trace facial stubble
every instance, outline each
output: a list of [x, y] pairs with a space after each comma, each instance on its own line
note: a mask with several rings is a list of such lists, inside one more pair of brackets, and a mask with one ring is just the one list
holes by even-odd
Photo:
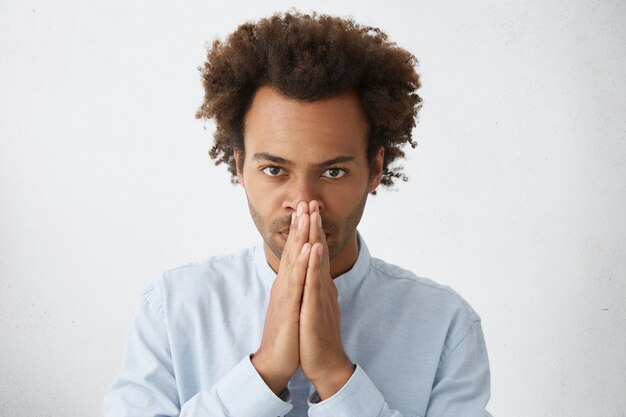
[[[339, 225], [326, 219], [322, 216], [322, 222], [325, 233], [329, 234], [331, 238], [329, 243], [329, 260], [331, 261], [341, 252], [348, 242], [353, 237], [362, 216], [367, 199], [368, 192], [366, 191], [355, 208], [348, 216], [344, 224]], [[291, 219], [290, 215], [286, 217], [276, 219], [268, 222], [259, 213], [251, 203], [246, 193], [250, 213], [253, 221], [265, 243], [279, 260], [282, 256], [283, 248], [276, 244], [273, 239], [280, 231], [289, 227]], [[339, 242], [330, 243], [335, 239], [340, 238]]]

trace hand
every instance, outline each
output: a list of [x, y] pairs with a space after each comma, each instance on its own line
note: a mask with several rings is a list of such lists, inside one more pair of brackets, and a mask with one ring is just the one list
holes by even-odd
[[293, 212], [290, 230], [280, 261], [278, 274], [272, 285], [269, 302], [265, 319], [262, 340], [259, 348], [252, 358], [252, 363], [266, 383], [275, 394], [279, 395], [299, 366], [299, 332], [300, 312], [306, 272], [308, 265], [311, 246], [308, 242], [310, 225], [307, 204], [303, 202], [297, 206], [297, 215]]
[[335, 394], [339, 389], [343, 387], [354, 371], [354, 366], [344, 350], [341, 338], [340, 319], [340, 309], [337, 298], [338, 292], [330, 273], [329, 254], [317, 201], [312, 201], [309, 208], [310, 220], [309, 241], [312, 247], [308, 261], [302, 304], [300, 312], [300, 366], [307, 377], [314, 385], [322, 401]]

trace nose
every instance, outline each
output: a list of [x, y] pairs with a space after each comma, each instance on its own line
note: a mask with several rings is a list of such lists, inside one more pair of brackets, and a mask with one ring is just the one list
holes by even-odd
[[292, 211], [296, 211], [298, 204], [302, 201], [308, 205], [311, 201], [315, 200], [318, 204], [320, 213], [322, 213], [324, 209], [324, 205], [320, 189], [319, 188], [312, 179], [302, 178], [294, 178], [290, 186], [283, 202], [283, 208], [290, 212]]

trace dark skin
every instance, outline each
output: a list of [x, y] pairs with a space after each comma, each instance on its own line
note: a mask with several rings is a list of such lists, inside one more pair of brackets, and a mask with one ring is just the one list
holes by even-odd
[[328, 99], [305, 103], [284, 97], [270, 87], [260, 87], [246, 116], [245, 157], [243, 166], [237, 165], [238, 177], [246, 192], [252, 217], [265, 242], [264, 249], [269, 264], [277, 273], [271, 290], [261, 343], [251, 361], [271, 390], [278, 396], [299, 366], [313, 384], [322, 400], [329, 398], [345, 385], [355, 369], [342, 344], [340, 325], [340, 310], [333, 278], [349, 270], [355, 264], [358, 254], [356, 227], [361, 217], [367, 195], [376, 188], [382, 175], [383, 149], [377, 153], [372, 170], [366, 156], [366, 119], [356, 93], [347, 93]]
[[[344, 385], [353, 373], [354, 367], [343, 349], [339, 324], [340, 313], [337, 301], [337, 290], [332, 280], [328, 255], [328, 249], [321, 224], [318, 202], [313, 201], [308, 204], [302, 202], [299, 206], [302, 212], [300, 216], [295, 216], [283, 254], [276, 283], [272, 289], [270, 304], [267, 312], [263, 339], [273, 344], [267, 348], [276, 348], [281, 345], [280, 340], [283, 335], [291, 341], [282, 345], [280, 357], [293, 357], [292, 367], [285, 374], [273, 377], [271, 369], [266, 371], [262, 359], [265, 346], [262, 344], [252, 361], [273, 391], [278, 394], [282, 391], [297, 368], [296, 357], [303, 371], [315, 386], [321, 399], [329, 398]], [[282, 333], [286, 314], [291, 312], [298, 325], [292, 325], [287, 333]]]

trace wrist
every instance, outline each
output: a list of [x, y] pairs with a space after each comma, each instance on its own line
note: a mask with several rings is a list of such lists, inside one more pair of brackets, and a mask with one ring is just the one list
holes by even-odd
[[312, 382], [316, 389], [321, 401], [328, 399], [344, 387], [353, 374], [356, 368], [356, 365], [349, 362], [335, 369], [325, 377], [322, 377]]
[[271, 391], [277, 396], [283, 391], [289, 381], [290, 376], [281, 375], [274, 370], [263, 361], [262, 357], [254, 353], [251, 357], [252, 364], [258, 373]]

